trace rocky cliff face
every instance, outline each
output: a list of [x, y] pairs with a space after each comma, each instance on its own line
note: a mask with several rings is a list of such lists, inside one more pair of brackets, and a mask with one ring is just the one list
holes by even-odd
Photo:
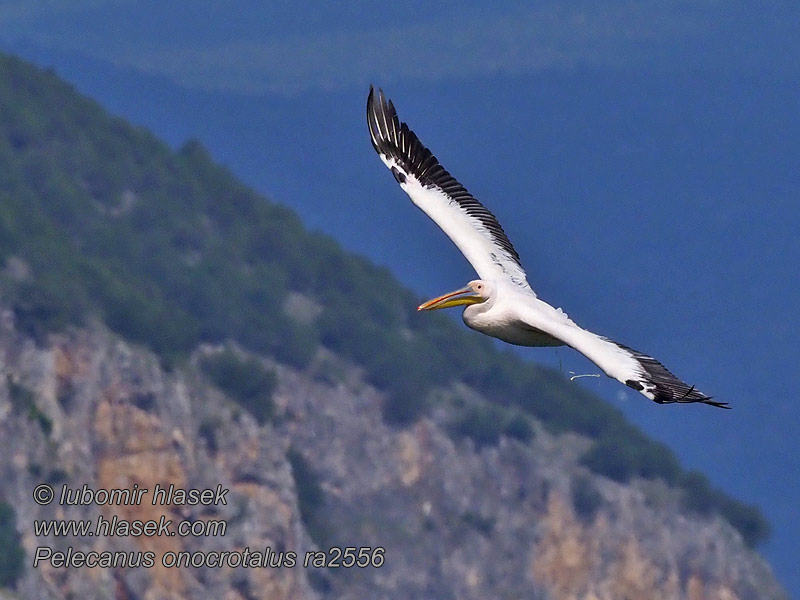
[[[10, 597], [48, 598], [401, 599], [499, 598], [736, 600], [786, 598], [765, 564], [724, 520], [680, 513], [678, 493], [659, 483], [639, 481], [627, 487], [592, 474], [577, 463], [588, 442], [575, 435], [554, 436], [538, 426], [531, 443], [508, 440], [478, 449], [471, 440], [455, 438], [445, 432], [444, 416], [435, 414], [408, 428], [392, 428], [381, 422], [381, 395], [362, 381], [357, 369], [331, 356], [320, 356], [305, 373], [262, 359], [277, 374], [274, 416], [263, 426], [213, 386], [196, 369], [197, 358], [216, 349], [200, 348], [190, 362], [166, 371], [153, 354], [118, 339], [98, 324], [36, 341], [17, 331], [11, 311], [0, 313], [0, 431], [0, 497], [15, 508], [17, 529], [26, 553], [26, 568]], [[36, 519], [110, 520], [114, 516], [131, 522], [167, 520], [201, 526], [224, 522], [227, 529], [197, 536], [165, 535], [34, 535]], [[152, 567], [63, 568], [46, 559], [31, 567], [39, 548], [65, 551], [153, 553]], [[44, 482], [54, 489], [148, 489], [140, 504], [37, 505], [32, 491]], [[197, 560], [247, 550], [271, 557], [274, 566], [174, 567], [161, 560], [185, 552]], [[302, 564], [307, 552], [334, 547], [370, 548], [368, 567], [330, 568]], [[179, 489], [228, 489], [224, 504], [151, 504], [155, 486]], [[294, 552], [297, 564], [274, 564]]]

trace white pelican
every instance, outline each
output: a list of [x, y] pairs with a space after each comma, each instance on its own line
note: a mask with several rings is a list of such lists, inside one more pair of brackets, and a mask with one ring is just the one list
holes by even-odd
[[428, 301], [417, 307], [421, 311], [465, 305], [462, 318], [468, 327], [512, 344], [527, 346], [570, 346], [587, 357], [608, 375], [658, 403], [704, 403], [728, 409], [727, 403], [717, 402], [680, 380], [652, 357], [581, 328], [562, 311], [539, 299], [529, 285], [518, 255], [496, 218], [453, 177], [443, 167], [406, 124], [400, 122], [392, 102], [387, 100], [380, 89], [376, 95], [371, 86], [367, 104], [367, 119], [372, 145], [412, 202], [430, 217], [451, 239], [471, 264], [480, 278], [459, 289]]

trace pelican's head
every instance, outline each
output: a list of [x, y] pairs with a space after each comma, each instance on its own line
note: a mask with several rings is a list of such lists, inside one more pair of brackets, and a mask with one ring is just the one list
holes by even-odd
[[468, 283], [465, 287], [432, 299], [425, 302], [418, 307], [418, 311], [440, 309], [463, 305], [467, 306], [482, 303], [486, 301], [490, 298], [492, 288], [488, 283], [481, 280], [475, 280]]

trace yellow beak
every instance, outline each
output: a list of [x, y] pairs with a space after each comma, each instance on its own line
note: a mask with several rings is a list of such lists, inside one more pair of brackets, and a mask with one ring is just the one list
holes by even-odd
[[442, 309], [462, 305], [469, 305], [478, 303], [483, 301], [483, 298], [475, 294], [471, 287], [468, 286], [429, 300], [418, 306], [417, 311]]

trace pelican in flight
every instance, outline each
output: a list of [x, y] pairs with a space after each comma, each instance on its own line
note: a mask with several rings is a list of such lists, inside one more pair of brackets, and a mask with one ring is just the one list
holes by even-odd
[[606, 374], [658, 403], [703, 403], [728, 409], [727, 403], [716, 401], [680, 380], [655, 359], [648, 355], [581, 328], [561, 310], [539, 299], [528, 283], [518, 255], [495, 216], [474, 197], [445, 169], [404, 122], [400, 122], [392, 102], [371, 87], [367, 103], [367, 119], [372, 145], [393, 176], [415, 205], [428, 215], [450, 238], [474, 268], [480, 278], [459, 289], [427, 301], [417, 308], [422, 311], [464, 306], [463, 319], [467, 327], [512, 344], [524, 346], [569, 346], [586, 356]]

